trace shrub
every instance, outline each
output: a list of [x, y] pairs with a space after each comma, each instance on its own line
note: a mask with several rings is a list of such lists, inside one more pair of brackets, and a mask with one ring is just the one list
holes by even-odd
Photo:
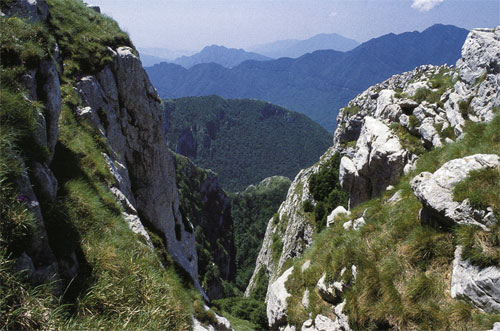
[[343, 109], [343, 113], [349, 115], [347, 116], [351, 116], [355, 115], [361, 111], [361, 107], [357, 106], [352, 106], [344, 107]]
[[314, 207], [310, 200], [305, 200], [303, 204], [303, 208], [304, 212], [310, 212], [314, 211]]

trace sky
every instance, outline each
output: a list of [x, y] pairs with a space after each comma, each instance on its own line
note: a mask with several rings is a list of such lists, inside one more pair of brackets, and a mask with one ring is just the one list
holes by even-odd
[[500, 0], [325, 0], [85, 0], [89, 3], [100, 6], [103, 13], [116, 19], [121, 27], [130, 34], [135, 45], [139, 47], [155, 47], [176, 50], [186, 50], [199, 51], [205, 46], [215, 44], [228, 47], [249, 49], [254, 45], [285, 39], [306, 39], [320, 33], [336, 33], [361, 42], [389, 33], [400, 33], [408, 31], [421, 31], [435, 23], [450, 24], [469, 29], [477, 27], [494, 27], [500, 25]]

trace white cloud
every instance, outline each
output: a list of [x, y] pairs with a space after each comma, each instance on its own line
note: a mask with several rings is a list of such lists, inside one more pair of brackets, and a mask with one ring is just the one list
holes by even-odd
[[338, 13], [334, 11], [330, 13], [329, 16], [333, 18], [334, 17], [338, 15]]
[[429, 11], [437, 5], [443, 2], [445, 0], [413, 0], [411, 7], [420, 11], [423, 12]]

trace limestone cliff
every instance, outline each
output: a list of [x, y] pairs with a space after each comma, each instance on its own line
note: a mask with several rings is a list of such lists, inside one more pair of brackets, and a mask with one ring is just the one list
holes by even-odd
[[231, 201], [222, 188], [217, 175], [211, 171], [196, 167], [193, 162], [181, 155], [175, 155], [176, 178], [181, 204], [182, 219], [193, 227], [190, 231], [195, 233], [198, 258], [198, 264], [199, 280], [208, 297], [213, 300], [225, 297], [224, 282], [235, 281], [235, 254], [233, 220], [231, 214]]
[[[247, 289], [246, 295], [253, 290], [259, 270], [265, 270], [270, 279], [267, 298], [270, 328], [295, 329], [301, 309], [308, 310], [310, 296], [323, 295], [327, 303], [335, 293], [335, 283], [340, 293], [352, 286], [330, 277], [331, 283], [318, 281], [317, 294], [310, 294], [310, 288], [300, 289], [286, 283], [295, 284], [307, 273], [317, 273], [319, 268], [325, 270], [329, 266], [317, 266], [307, 269], [316, 262], [297, 260], [314, 241], [313, 215], [304, 209], [314, 208], [318, 203], [312, 198], [309, 185], [311, 176], [337, 152], [341, 155], [339, 181], [343, 190], [349, 194], [349, 207], [353, 208], [367, 201], [385, 195], [403, 176], [418, 175], [415, 171], [419, 159], [433, 151], [462, 140], [467, 123], [492, 122], [500, 104], [500, 68], [497, 63], [500, 56], [500, 27], [495, 29], [478, 29], [471, 31], [462, 49], [462, 57], [457, 63], [456, 68], [447, 66], [422, 66], [412, 71], [397, 75], [371, 87], [351, 101], [348, 106], [342, 109], [337, 119], [338, 127], [334, 135], [333, 145], [315, 166], [301, 171], [292, 184], [286, 199], [278, 211], [279, 218], [270, 220], [252, 279]], [[412, 199], [418, 198], [422, 204], [421, 224], [435, 224], [437, 214], [445, 225], [458, 218], [458, 223], [475, 224], [487, 230], [495, 221], [491, 210], [474, 210], [465, 200], [459, 209], [460, 203], [451, 202], [443, 205], [443, 195], [435, 190], [444, 184], [421, 184], [425, 179], [414, 179]], [[498, 281], [498, 270], [493, 267], [484, 271], [463, 261], [457, 249], [454, 266], [451, 296], [467, 298], [479, 307], [494, 310], [499, 299], [493, 284]], [[326, 316], [314, 313], [317, 317], [304, 322], [301, 329], [320, 330], [325, 324], [336, 330], [348, 330], [347, 319], [343, 312], [345, 302], [334, 299], [335, 310], [331, 305]], [[434, 177], [460, 168], [462, 181], [472, 169], [498, 169], [498, 155], [476, 157], [478, 166], [473, 166], [469, 159], [458, 161], [445, 170], [435, 172]], [[345, 221], [342, 232], [362, 229], [369, 218], [366, 208], [354, 216], [336, 209], [328, 219], [328, 224], [334, 226], [339, 219]], [[292, 318], [293, 323], [287, 326], [287, 302], [294, 302]], [[388, 203], [397, 203], [406, 199], [400, 192], [392, 197]], [[482, 299], [478, 299], [478, 288], [483, 288]], [[297, 264], [302, 265], [302, 270], [297, 270]], [[308, 200], [313, 207], [304, 205]], [[355, 272], [348, 272], [351, 279]], [[287, 269], [295, 263], [295, 269]], [[312, 279], [304, 280], [309, 285]], [[423, 178], [432, 176], [424, 173]]]
[[[171, 256], [191, 277], [198, 288], [203, 292], [198, 282], [198, 268], [194, 234], [190, 223], [181, 215], [176, 184], [174, 161], [171, 153], [167, 148], [165, 128], [159, 98], [142, 67], [141, 61], [133, 48], [126, 46], [106, 49], [109, 57], [108, 64], [91, 73], [82, 72], [77, 75], [71, 88], [79, 100], [73, 110], [77, 120], [90, 126], [107, 147], [107, 152], [103, 155], [113, 179], [109, 184], [109, 188], [121, 206], [123, 217], [133, 231], [144, 237], [145, 242], [152, 248], [152, 244], [145, 227], [161, 236]], [[52, 251], [47, 239], [51, 235], [46, 233], [42, 207], [56, 197], [58, 179], [51, 170], [52, 159], [60, 159], [63, 152], [57, 145], [59, 116], [61, 112], [61, 79], [64, 74], [63, 58], [55, 41], [53, 55], [25, 74], [22, 83], [28, 92], [29, 100], [43, 103], [43, 111], [39, 119], [40, 126], [37, 144], [47, 148], [49, 156], [26, 165], [32, 170], [19, 180], [17, 190], [37, 217], [36, 236], [32, 239], [31, 247], [20, 255], [18, 262], [20, 269], [29, 269], [35, 278], [43, 280], [63, 274], [68, 281], [78, 273], [80, 262], [74, 251], [57, 260]], [[2, 7], [6, 15], [13, 15], [48, 24], [51, 14], [45, 0], [27, 1], [18, 0]]]

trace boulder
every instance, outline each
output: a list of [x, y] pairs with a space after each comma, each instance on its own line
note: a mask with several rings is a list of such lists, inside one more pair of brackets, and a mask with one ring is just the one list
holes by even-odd
[[451, 297], [466, 299], [478, 307], [490, 313], [496, 313], [500, 312], [500, 268], [495, 266], [483, 268], [471, 264], [469, 261], [462, 258], [462, 247], [458, 246], [455, 251], [455, 257], [453, 263], [453, 268], [451, 284]]
[[[341, 297], [346, 285], [343, 281], [337, 281], [326, 283], [326, 274], [325, 272], [319, 280], [316, 286], [318, 292], [324, 301], [333, 304], [339, 304]], [[354, 265], [351, 266], [352, 279], [355, 280], [357, 275], [357, 267]], [[347, 270], [345, 267], [341, 271], [340, 276], [342, 277]]]
[[326, 274], [323, 274], [319, 280], [316, 286], [318, 292], [323, 300], [332, 304], [335, 304], [339, 302], [344, 288], [344, 284], [340, 281], [336, 281], [332, 283], [327, 284], [325, 280], [326, 278]]
[[356, 219], [348, 221], [343, 224], [343, 228], [347, 230], [349, 230], [351, 229], [356, 231], [363, 226], [366, 222], [364, 218], [365, 217], [361, 217]]
[[462, 202], [453, 201], [453, 189], [455, 185], [466, 178], [470, 171], [496, 167], [500, 167], [500, 156], [492, 154], [478, 154], [449, 161], [442, 165], [434, 174], [427, 172], [423, 172], [412, 179], [411, 186], [414, 193], [423, 205], [420, 215], [422, 223], [446, 227], [455, 224], [470, 224], [477, 225], [485, 229], [493, 221], [492, 214], [485, 211], [479, 211], [472, 209], [467, 199]]
[[496, 322], [495, 324], [494, 322], [493, 329], [487, 331], [500, 331], [500, 322]]
[[384, 191], [388, 185], [394, 184], [399, 178], [403, 172], [403, 169], [408, 160], [408, 152], [401, 145], [398, 138], [386, 124], [372, 117], [368, 116], [364, 119], [364, 124], [356, 146], [357, 150], [353, 159], [346, 156], [342, 158], [339, 171], [339, 178], [342, 188], [350, 194], [350, 205], [351, 207], [378, 195]]
[[289, 277], [293, 271], [293, 266], [284, 272], [277, 280], [270, 285], [268, 289], [267, 300], [267, 309], [266, 309], [268, 321], [270, 329], [275, 329], [286, 324], [287, 318], [287, 299], [290, 295], [287, 291], [285, 284]]
[[349, 210], [348, 212], [343, 206], [337, 206], [339, 207], [335, 208], [327, 218], [327, 227], [328, 227], [332, 224], [333, 224], [337, 216], [342, 215], [340, 214], [345, 214], [348, 216], [351, 214]]
[[301, 330], [304, 331], [330, 331], [339, 330], [335, 328], [335, 323], [329, 318], [323, 315], [319, 314], [315, 317], [314, 321], [311, 319], [307, 320], [302, 326]]

